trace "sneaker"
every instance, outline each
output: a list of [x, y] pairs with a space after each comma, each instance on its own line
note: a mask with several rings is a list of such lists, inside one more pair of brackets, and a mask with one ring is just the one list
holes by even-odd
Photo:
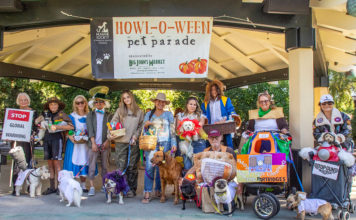
[[104, 193], [106, 192], [104, 191], [106, 191], [104, 186], [101, 187], [101, 192]]
[[94, 196], [95, 194], [95, 188], [94, 187], [90, 187], [88, 194], [88, 196]]
[[126, 193], [126, 197], [128, 198], [132, 198], [136, 196], [136, 193], [130, 190]]

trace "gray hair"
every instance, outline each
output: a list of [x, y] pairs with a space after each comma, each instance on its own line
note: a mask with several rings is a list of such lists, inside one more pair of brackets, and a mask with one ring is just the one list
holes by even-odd
[[28, 99], [29, 103], [29, 107], [30, 106], [31, 100], [28, 94], [23, 92], [21, 93], [19, 93], [16, 99], [16, 103], [19, 107], [20, 103], [19, 105], [19, 100], [20, 96], [24, 96]]

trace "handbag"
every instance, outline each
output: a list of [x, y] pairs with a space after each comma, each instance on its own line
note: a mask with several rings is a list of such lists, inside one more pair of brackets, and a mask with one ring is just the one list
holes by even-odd
[[143, 130], [144, 132], [144, 128], [142, 128], [141, 134], [139, 138], [139, 148], [142, 150], [148, 151], [155, 150], [157, 145], [157, 135], [144, 135]]

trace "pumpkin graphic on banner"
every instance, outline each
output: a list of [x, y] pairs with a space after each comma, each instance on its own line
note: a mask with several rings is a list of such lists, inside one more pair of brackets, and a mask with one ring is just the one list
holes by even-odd
[[199, 59], [195, 59], [191, 60], [188, 64], [188, 61], [184, 62], [179, 65], [179, 70], [184, 74], [189, 74], [193, 72], [197, 74], [202, 74], [206, 72], [207, 68], [207, 59], [203, 59], [197, 58]]

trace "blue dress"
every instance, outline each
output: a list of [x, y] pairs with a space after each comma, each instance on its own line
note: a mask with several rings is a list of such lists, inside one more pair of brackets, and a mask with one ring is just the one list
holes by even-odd
[[[65, 159], [64, 157], [63, 169], [65, 170], [72, 171], [74, 176], [86, 176], [88, 175], [89, 165], [89, 147], [88, 149], [87, 143], [77, 144], [73, 143], [70, 139], [68, 139], [66, 144]], [[72, 121], [74, 128], [76, 134], [79, 130], [81, 131], [86, 132], [86, 116], [81, 116], [74, 112], [68, 116], [72, 119]], [[96, 168], [95, 176], [98, 172]]]

